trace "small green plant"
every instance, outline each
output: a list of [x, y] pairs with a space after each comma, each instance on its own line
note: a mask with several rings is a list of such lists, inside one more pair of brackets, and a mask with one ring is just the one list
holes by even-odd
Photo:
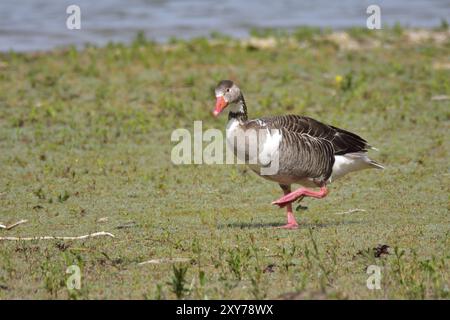
[[200, 243], [197, 238], [195, 238], [192, 243], [192, 251], [196, 257], [195, 257], [194, 261], [196, 266], [197, 266], [198, 278], [198, 282], [199, 284], [200, 285], [196, 286], [196, 293], [197, 297], [204, 297], [204, 287], [206, 284], [206, 276], [205, 272], [202, 268], [201, 259], [202, 249]]
[[228, 251], [228, 256], [226, 261], [227, 261], [229, 269], [234, 276], [236, 280], [241, 281], [244, 267], [244, 263], [243, 259], [245, 259], [240, 249], [238, 248], [234, 248], [229, 250]]
[[392, 28], [392, 31], [396, 37], [400, 36], [404, 33], [404, 29], [401, 24], [397, 22], [397, 24], [396, 22]]
[[449, 24], [447, 20], [445, 19], [441, 19], [441, 22], [438, 28], [438, 30], [443, 31], [447, 31], [449, 28]]
[[70, 196], [70, 195], [67, 191], [63, 191], [65, 192], [59, 194], [57, 198], [58, 202], [62, 203], [68, 200]]
[[65, 273], [62, 269], [60, 265], [57, 261], [52, 261], [48, 253], [41, 265], [40, 268], [44, 284], [44, 287], [51, 297], [57, 298], [59, 290], [65, 285], [65, 278], [64, 280]]
[[354, 85], [354, 79], [353, 74], [351, 71], [344, 76], [343, 81], [339, 84], [341, 90], [345, 92], [350, 90], [353, 89]]
[[179, 266], [173, 265], [173, 273], [171, 282], [168, 283], [171, 287], [172, 292], [176, 295], [177, 299], [182, 299], [188, 291], [188, 290], [185, 286], [187, 281], [186, 280], [186, 275], [188, 268], [189, 267], [181, 265]]
[[254, 299], [260, 300], [265, 298], [267, 294], [263, 284], [263, 277], [264, 275], [261, 269], [257, 266], [256, 266], [253, 271], [249, 274], [250, 278], [251, 286], [250, 291]]
[[14, 275], [15, 271], [14, 265], [10, 254], [5, 250], [1, 250], [0, 253], [0, 271], [1, 271], [0, 275], [3, 275], [6, 279], [6, 275], [10, 277]]
[[292, 261], [294, 257], [296, 252], [296, 247], [294, 243], [289, 249], [285, 247], [284, 247], [281, 249], [283, 262], [282, 264], [283, 268], [286, 272], [290, 270], [288, 269], [295, 264]]
[[394, 269], [399, 278], [400, 284], [405, 285], [406, 285], [405, 276], [405, 267], [404, 263], [403, 258], [405, 254], [405, 250], [402, 250], [395, 246], [394, 251], [394, 255], [395, 259], [394, 261], [395, 265], [395, 269]]
[[314, 236], [313, 231], [310, 227], [308, 230], [313, 249], [311, 253], [311, 254], [315, 259], [319, 268], [319, 275], [321, 288], [324, 292], [327, 286], [331, 284], [331, 280], [330, 275], [331, 271], [327, 269], [325, 262], [323, 261], [323, 257], [319, 251], [317, 242]]
[[[154, 299], [157, 300], [163, 300], [165, 299], [165, 295], [163, 289], [163, 285], [161, 283], [157, 283], [159, 284], [156, 284], [155, 294]], [[144, 295], [144, 298], [149, 300], [152, 298], [148, 295]]]
[[42, 188], [41, 187], [37, 189], [38, 190], [33, 191], [33, 194], [41, 200], [44, 200], [46, 197], [44, 192]]
[[140, 46], [145, 45], [147, 44], [147, 40], [144, 31], [141, 30], [137, 32], [135, 37], [133, 41], [133, 46]]

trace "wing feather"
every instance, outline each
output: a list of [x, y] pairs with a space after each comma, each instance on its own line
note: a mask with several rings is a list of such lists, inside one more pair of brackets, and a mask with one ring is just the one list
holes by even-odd
[[353, 133], [333, 126], [327, 125], [309, 117], [294, 115], [284, 115], [280, 116], [260, 118], [259, 120], [266, 124], [270, 128], [283, 129], [289, 132], [307, 135], [313, 138], [323, 139], [329, 141], [333, 145], [335, 155], [340, 155], [355, 152], [366, 152], [371, 147], [365, 139]]

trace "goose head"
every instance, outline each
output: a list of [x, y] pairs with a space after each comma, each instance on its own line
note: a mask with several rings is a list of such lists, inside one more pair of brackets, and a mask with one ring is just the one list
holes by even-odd
[[234, 81], [228, 80], [221, 80], [215, 89], [216, 103], [215, 108], [212, 114], [217, 117], [228, 105], [232, 106], [236, 108], [238, 103], [240, 103], [243, 99], [241, 91], [237, 85], [232, 82]]

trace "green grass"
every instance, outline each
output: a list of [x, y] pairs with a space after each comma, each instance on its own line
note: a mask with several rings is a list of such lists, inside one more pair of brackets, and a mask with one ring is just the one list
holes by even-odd
[[[4, 224], [24, 219], [30, 221], [11, 230], [0, 230], [0, 236], [76, 236], [98, 231], [112, 232], [117, 238], [104, 237], [79, 241], [0, 241], [0, 298], [70, 298], [74, 299], [135, 298], [196, 298], [200, 299], [273, 298], [277, 297], [375, 299], [449, 298], [450, 219], [449, 212], [449, 100], [434, 100], [433, 96], [450, 95], [450, 40], [438, 43], [432, 41], [410, 42], [405, 37], [405, 30], [364, 31], [350, 30], [359, 47], [349, 50], [326, 38], [328, 33], [308, 28], [294, 32], [293, 36], [275, 35], [277, 46], [262, 48], [217, 35], [213, 39], [173, 40], [169, 45], [156, 45], [139, 36], [132, 45], [111, 44], [104, 48], [88, 47], [78, 52], [72, 48], [43, 53], [0, 53], [0, 222]], [[194, 120], [203, 120], [203, 128], [225, 128], [226, 116], [216, 119], [211, 117], [214, 101], [212, 90], [218, 81], [227, 78], [236, 79], [245, 94], [251, 117], [288, 113], [303, 114], [358, 133], [381, 150], [370, 155], [387, 167], [384, 171], [373, 170], [356, 173], [332, 184], [330, 195], [323, 200], [305, 199], [308, 209], [296, 213], [302, 228], [295, 231], [278, 230], [271, 227], [285, 222], [285, 212], [269, 204], [281, 195], [279, 187], [254, 175], [242, 166], [224, 165], [174, 165], [170, 162], [172, 129], [185, 127], [192, 130]], [[68, 292], [66, 268], [73, 264], [80, 265], [82, 289]], [[368, 265], [382, 266], [381, 290], [369, 290], [366, 286]], [[191, 262], [138, 265], [142, 260], [188, 258]], [[390, 254], [375, 259], [372, 248], [384, 243], [391, 247]], [[343, 215], [337, 213], [355, 208], [366, 210]]]

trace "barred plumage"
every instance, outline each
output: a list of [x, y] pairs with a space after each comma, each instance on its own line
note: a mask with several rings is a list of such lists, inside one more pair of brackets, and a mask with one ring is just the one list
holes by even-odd
[[316, 181], [320, 184], [324, 183], [330, 178], [335, 158], [334, 155], [342, 155], [347, 153], [366, 152], [370, 147], [367, 141], [355, 134], [342, 129], [327, 125], [308, 117], [295, 115], [281, 115], [283, 116], [265, 117], [251, 121], [246, 127], [255, 127], [255, 123], [262, 122], [267, 128], [281, 130], [283, 138], [280, 147], [280, 175], [290, 174], [299, 177], [304, 177], [312, 179]]

